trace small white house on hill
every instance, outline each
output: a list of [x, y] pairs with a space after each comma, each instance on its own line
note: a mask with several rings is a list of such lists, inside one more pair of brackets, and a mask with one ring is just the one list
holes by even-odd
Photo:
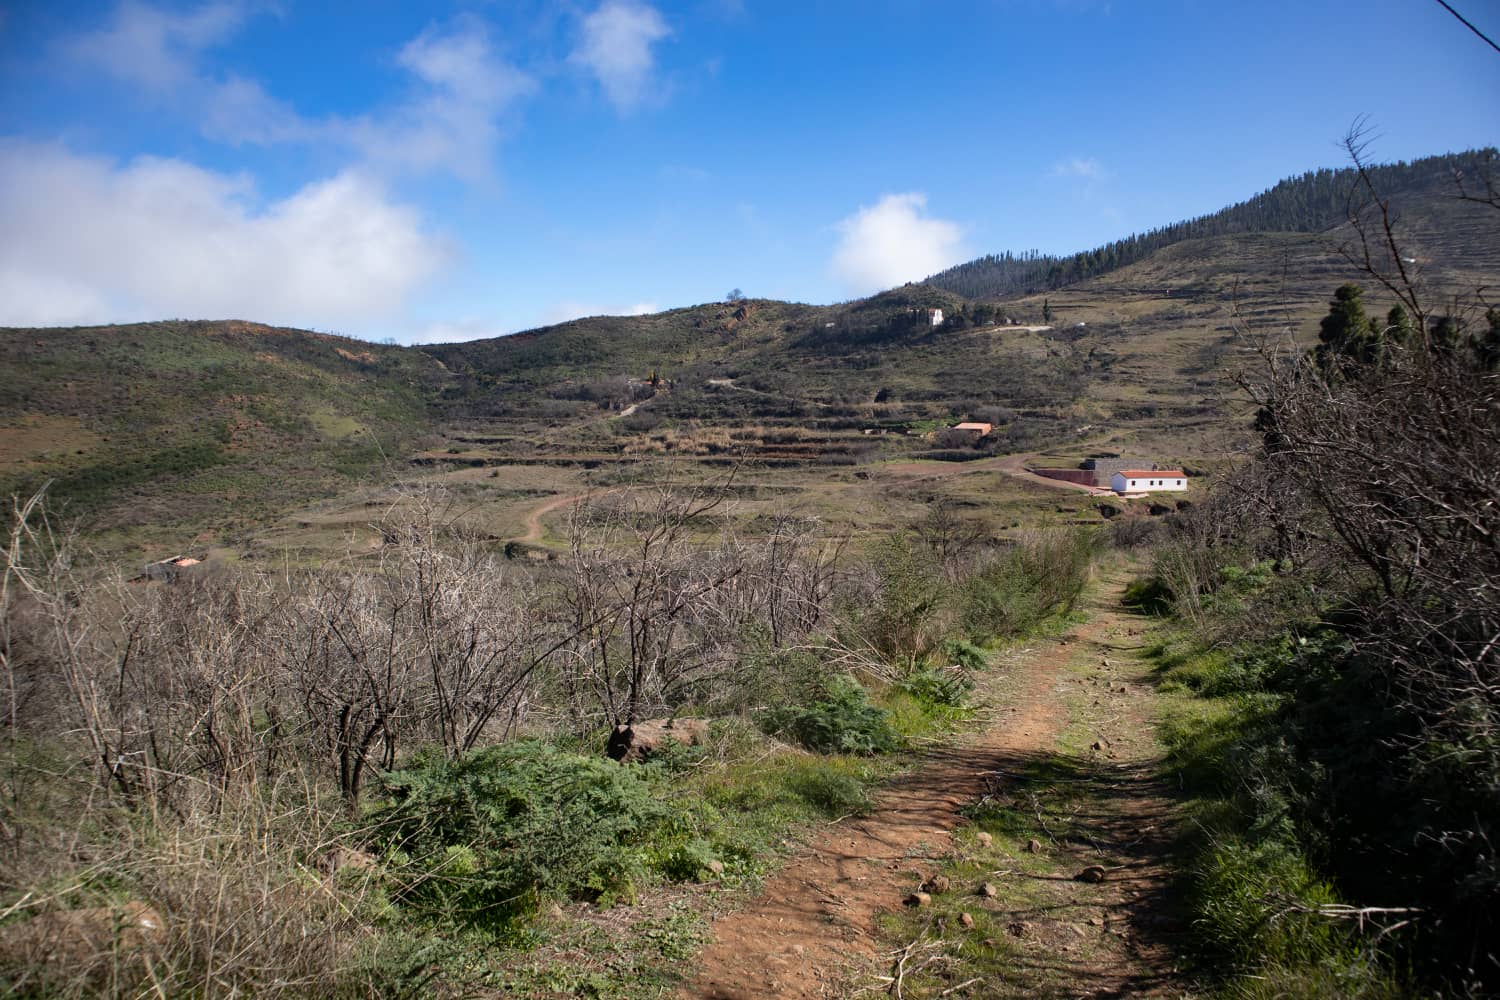
[[1114, 473], [1111, 480], [1111, 488], [1119, 494], [1167, 491], [1187, 491], [1186, 475], [1180, 470], [1122, 470]]

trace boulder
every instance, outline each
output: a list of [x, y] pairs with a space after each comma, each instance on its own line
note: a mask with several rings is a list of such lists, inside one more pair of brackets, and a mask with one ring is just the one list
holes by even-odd
[[686, 746], [698, 746], [707, 743], [710, 722], [704, 719], [656, 719], [636, 722], [632, 725], [617, 726], [608, 741], [606, 752], [609, 757], [622, 763], [646, 761], [663, 750], [670, 742]]

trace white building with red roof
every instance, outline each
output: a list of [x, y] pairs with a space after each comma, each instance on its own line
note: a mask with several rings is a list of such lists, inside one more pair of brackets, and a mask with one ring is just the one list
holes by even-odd
[[1111, 479], [1111, 487], [1118, 494], [1187, 490], [1187, 478], [1181, 469], [1152, 470], [1128, 469], [1115, 472]]

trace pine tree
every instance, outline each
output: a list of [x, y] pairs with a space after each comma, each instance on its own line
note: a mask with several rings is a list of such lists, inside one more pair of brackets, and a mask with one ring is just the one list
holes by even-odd
[[1341, 361], [1351, 360], [1367, 364], [1376, 361], [1380, 342], [1379, 331], [1364, 311], [1361, 287], [1346, 283], [1338, 288], [1330, 305], [1330, 312], [1320, 323], [1319, 344], [1315, 350], [1316, 361], [1325, 374], [1333, 374]]

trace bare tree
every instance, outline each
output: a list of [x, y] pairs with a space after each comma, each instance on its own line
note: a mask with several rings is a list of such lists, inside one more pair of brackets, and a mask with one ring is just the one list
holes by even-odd
[[732, 546], [705, 555], [695, 535], [727, 498], [722, 488], [680, 492], [661, 488], [648, 497], [618, 496], [575, 507], [570, 523], [566, 583], [560, 596], [567, 610], [569, 639], [561, 658], [577, 714], [586, 715], [588, 702], [595, 703], [612, 726], [627, 725], [677, 706], [690, 684], [726, 666], [722, 636], [707, 608], [729, 595], [746, 567]]

